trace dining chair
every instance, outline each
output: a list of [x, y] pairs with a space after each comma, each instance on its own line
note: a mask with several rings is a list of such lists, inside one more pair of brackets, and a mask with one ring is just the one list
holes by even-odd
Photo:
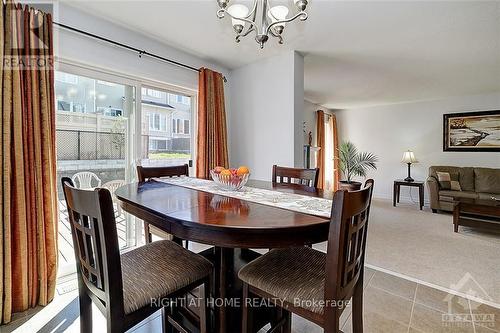
[[112, 196], [114, 203], [116, 203], [118, 216], [122, 216], [122, 210], [120, 205], [116, 197], [115, 192], [118, 188], [126, 184], [125, 180], [113, 180], [102, 184], [102, 188], [105, 188], [109, 190]]
[[75, 174], [71, 177], [72, 182], [80, 189], [92, 189], [94, 188], [92, 185], [94, 179], [96, 182], [96, 187], [101, 187], [101, 180], [95, 173], [86, 171], [84, 172], [79, 172]]
[[238, 274], [243, 283], [243, 309], [242, 332], [253, 332], [250, 308], [247, 301], [251, 294], [271, 301], [278, 307], [282, 317], [274, 321], [270, 331], [291, 332], [291, 312], [319, 325], [328, 333], [338, 333], [340, 328], [339, 318], [352, 297], [352, 325], [354, 333], [363, 333], [363, 314], [362, 316], [364, 265], [367, 231], [372, 193], [374, 184], [373, 180], [368, 180], [362, 190], [351, 192], [342, 190], [335, 192], [332, 207], [327, 249], [326, 253], [306, 247], [283, 249], [274, 249], [243, 267]]
[[272, 183], [290, 184], [294, 184], [303, 185], [314, 188], [317, 188], [319, 172], [319, 168], [311, 169], [304, 169], [296, 168], [284, 167], [273, 165], [272, 176]]
[[[137, 166], [137, 173], [139, 182], [143, 182], [147, 181], [152, 178], [168, 177], [172, 177], [189, 176], [189, 168], [188, 164], [177, 166], [155, 167], [149, 167]], [[146, 220], [143, 220], [144, 225], [145, 243], [147, 244], [152, 242], [152, 234], [164, 239], [169, 239], [173, 237], [171, 235], [154, 226], [149, 224]], [[186, 239], [185, 243], [185, 247], [188, 248], [188, 242]]]
[[209, 328], [207, 312], [206, 296], [209, 291], [209, 279], [212, 269], [212, 264], [204, 258], [183, 248], [174, 242], [166, 240], [152, 243], [132, 250], [120, 255], [112, 197], [107, 189], [97, 188], [92, 191], [76, 189], [70, 178], [64, 177], [62, 183], [69, 216], [77, 269], [80, 312], [80, 332], [92, 332], [92, 301], [107, 319], [107, 332], [124, 332], [140, 322], [159, 309], [163, 310], [163, 331], [171, 330], [169, 326], [183, 327], [174, 317], [179, 314], [167, 302], [181, 298], [194, 288], [199, 287], [201, 303], [200, 310], [200, 332], [206, 332]]

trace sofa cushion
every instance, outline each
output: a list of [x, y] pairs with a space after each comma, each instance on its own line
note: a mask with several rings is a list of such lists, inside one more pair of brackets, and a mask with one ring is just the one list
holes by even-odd
[[459, 181], [462, 191], [475, 191], [474, 184], [474, 168], [470, 167], [466, 167], [444, 166], [431, 166], [429, 169], [429, 175], [433, 177], [437, 180], [438, 178], [436, 172], [458, 173], [459, 177]]
[[500, 194], [492, 193], [478, 193], [478, 195], [479, 199], [490, 200], [492, 199], [492, 197], [498, 198], [500, 201]]
[[475, 191], [485, 193], [493, 193], [500, 194], [500, 169], [484, 168], [474, 168], [475, 182]]
[[447, 190], [457, 191], [461, 191], [461, 189], [459, 181], [459, 175], [458, 173], [454, 173], [442, 172], [437, 171], [436, 173], [438, 177], [438, 181], [440, 186], [440, 189]]
[[439, 200], [450, 201], [452, 201], [454, 197], [455, 198], [470, 198], [474, 199], [478, 198], [478, 194], [476, 192], [464, 191], [439, 190]]

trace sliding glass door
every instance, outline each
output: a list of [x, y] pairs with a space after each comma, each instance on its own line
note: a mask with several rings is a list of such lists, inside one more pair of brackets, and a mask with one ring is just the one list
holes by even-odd
[[[135, 113], [135, 86], [119, 82], [120, 80], [100, 73], [82, 70], [76, 67], [66, 67], [55, 72], [56, 118], [57, 176], [59, 181], [62, 177], [70, 177], [77, 187], [83, 189], [92, 189], [96, 187], [106, 187], [113, 193], [116, 188], [131, 180], [130, 163], [133, 150], [129, 148], [133, 131], [131, 120]], [[60, 276], [74, 271], [74, 256], [71, 232], [61, 184], [58, 181], [59, 219], [58, 242], [59, 250]], [[136, 245], [136, 233], [133, 219], [122, 211], [114, 198], [115, 213], [120, 248]]]
[[[73, 179], [77, 188], [92, 189], [96, 187], [106, 187], [113, 193], [117, 187], [136, 180], [136, 166], [167, 166], [189, 164], [191, 173], [195, 174], [191, 162], [194, 157], [195, 120], [194, 111], [196, 100], [194, 91], [177, 89], [166, 84], [153, 83], [70, 64], [58, 63], [58, 69], [55, 74], [56, 110], [56, 134], [59, 217], [59, 251], [60, 275], [66, 275], [75, 271], [72, 237], [64, 197], [60, 183], [61, 177], [68, 177]], [[142, 244], [144, 239], [143, 222], [121, 210], [116, 199], [113, 196], [120, 248], [125, 248]]]

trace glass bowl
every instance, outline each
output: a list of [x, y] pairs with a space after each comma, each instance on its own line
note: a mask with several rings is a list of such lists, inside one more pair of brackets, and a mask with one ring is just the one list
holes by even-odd
[[235, 175], [225, 176], [214, 172], [214, 170], [210, 170], [210, 173], [213, 180], [221, 189], [229, 191], [237, 191], [241, 189], [247, 182], [249, 178], [250, 174], [245, 174], [241, 176]]

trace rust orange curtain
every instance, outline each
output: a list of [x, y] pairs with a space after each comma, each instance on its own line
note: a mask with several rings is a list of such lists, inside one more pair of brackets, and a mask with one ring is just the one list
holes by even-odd
[[224, 96], [224, 86], [222, 74], [205, 68], [201, 68], [199, 76], [198, 109], [197, 157], [196, 166], [196, 177], [207, 179], [210, 177], [209, 170], [219, 166], [228, 167], [227, 131], [226, 126], [226, 120]]
[[0, 71], [1, 93], [0, 142], [0, 166], [1, 170], [0, 205], [0, 323], [10, 322], [12, 313], [25, 310], [36, 305], [46, 305], [54, 297], [57, 267], [57, 218], [56, 183], [55, 120], [52, 26], [51, 16], [17, 4], [2, 1], [0, 32], [0, 51], [3, 57]]
[[316, 131], [317, 141], [316, 145], [320, 148], [317, 154], [317, 168], [319, 168], [318, 184], [318, 188], [323, 189], [325, 176], [324, 172], [325, 168], [325, 115], [322, 110], [318, 110], [316, 120]]

